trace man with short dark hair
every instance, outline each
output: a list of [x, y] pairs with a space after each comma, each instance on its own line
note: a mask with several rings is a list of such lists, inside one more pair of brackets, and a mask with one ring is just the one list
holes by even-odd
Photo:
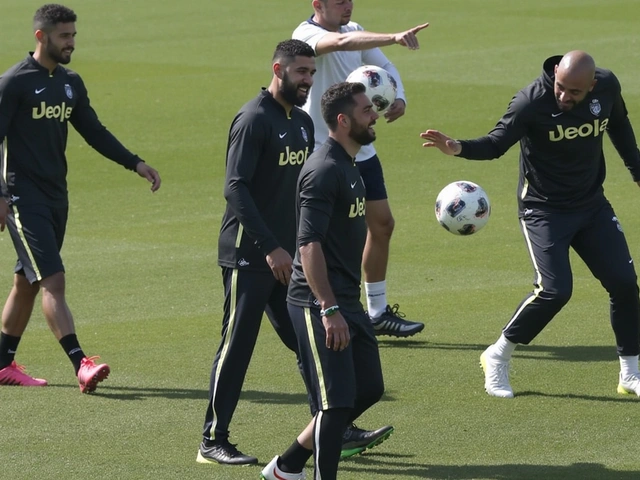
[[292, 257], [295, 250], [295, 188], [298, 175], [314, 144], [314, 129], [312, 119], [300, 108], [306, 101], [315, 71], [315, 53], [306, 43], [296, 40], [286, 40], [277, 45], [272, 60], [272, 77], [270, 85], [242, 107], [232, 122], [228, 140], [224, 194], [227, 201], [218, 243], [218, 263], [221, 267], [225, 295], [221, 340], [211, 371], [209, 400], [204, 423], [203, 438], [196, 457], [199, 463], [216, 463], [240, 465], [257, 463], [257, 458], [243, 453], [229, 442], [229, 425], [238, 402], [246, 372], [256, 343], [263, 313], [267, 316], [284, 344], [297, 353], [296, 340], [286, 304], [286, 293], [291, 273]]
[[[365, 198], [365, 187], [354, 158], [361, 147], [375, 140], [374, 124], [378, 117], [365, 93], [365, 87], [359, 83], [340, 83], [329, 88], [322, 96], [322, 113], [330, 131], [328, 140], [308, 158], [300, 174], [297, 191], [297, 246], [287, 298], [289, 311], [298, 341], [300, 362], [312, 409], [317, 414], [282, 456], [276, 456], [262, 471], [262, 478], [268, 480], [298, 480], [306, 477], [302, 468], [313, 453], [316, 479], [336, 480], [343, 436], [346, 427], [382, 397], [384, 386], [377, 341], [373, 327], [360, 302], [361, 262], [367, 234]], [[380, 443], [392, 433], [393, 427], [386, 427], [377, 439]]]
[[36, 47], [27, 57], [0, 76], [0, 157], [2, 161], [0, 212], [0, 230], [7, 225], [18, 256], [13, 287], [2, 311], [2, 331], [0, 335], [0, 385], [45, 386], [46, 380], [30, 377], [14, 359], [18, 345], [30, 319], [37, 294], [42, 291], [42, 307], [47, 323], [74, 366], [81, 392], [90, 393], [111, 372], [108, 364], [95, 364], [96, 357], [87, 357], [78, 343], [73, 318], [65, 299], [65, 271], [60, 254], [65, 234], [68, 212], [66, 144], [69, 122], [91, 146], [107, 158], [138, 174], [152, 183], [152, 193], [160, 187], [161, 180], [158, 172], [128, 150], [102, 125], [90, 104], [85, 85], [78, 74], [62, 66], [68, 64], [75, 48], [76, 14], [69, 8], [56, 4], [46, 4], [36, 11], [33, 23]]
[[604, 193], [605, 168], [603, 138], [606, 131], [634, 180], [640, 187], [640, 154], [622, 95], [619, 81], [611, 71], [597, 67], [593, 58], [584, 51], [572, 51], [562, 56], [549, 57], [544, 63], [542, 75], [514, 96], [507, 111], [488, 135], [472, 140], [458, 141], [436, 130], [428, 130], [421, 134], [425, 147], [436, 147], [446, 154], [474, 160], [487, 160], [500, 157], [516, 142], [520, 142], [520, 175], [518, 191], [519, 219], [535, 272], [534, 289], [520, 304], [496, 341], [483, 352], [480, 358], [485, 375], [485, 391], [492, 396], [510, 398], [514, 396], [509, 380], [509, 362], [517, 344], [528, 345], [569, 301], [573, 286], [569, 250], [573, 248], [608, 292], [610, 305], [610, 321], [615, 335], [620, 366], [618, 392], [640, 394], [640, 372], [638, 367], [640, 320], [640, 303], [635, 269], [621, 225]]

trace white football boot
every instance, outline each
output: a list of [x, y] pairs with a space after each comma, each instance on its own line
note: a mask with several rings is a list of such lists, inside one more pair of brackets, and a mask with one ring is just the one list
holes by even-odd
[[509, 382], [509, 361], [503, 359], [493, 353], [493, 345], [491, 345], [480, 355], [480, 363], [485, 375], [485, 390], [491, 396], [506, 398], [513, 398], [514, 394]]
[[623, 378], [621, 372], [619, 379], [619, 383], [617, 388], [617, 392], [621, 394], [635, 394], [640, 397], [640, 374], [633, 374]]
[[279, 456], [275, 456], [272, 460], [262, 471], [260, 477], [263, 480], [306, 480], [306, 475], [304, 471], [297, 473], [287, 473], [282, 471], [278, 466], [278, 462]]

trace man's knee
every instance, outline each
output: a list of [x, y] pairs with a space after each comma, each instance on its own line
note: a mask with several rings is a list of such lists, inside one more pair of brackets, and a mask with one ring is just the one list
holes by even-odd
[[31, 297], [35, 298], [39, 291], [40, 287], [39, 283], [35, 283], [31, 284], [24, 275], [16, 274], [14, 277], [14, 289], [20, 297]]
[[43, 294], [58, 295], [64, 295], [65, 291], [65, 276], [63, 272], [58, 272], [45, 278], [40, 281], [40, 286], [43, 290]]

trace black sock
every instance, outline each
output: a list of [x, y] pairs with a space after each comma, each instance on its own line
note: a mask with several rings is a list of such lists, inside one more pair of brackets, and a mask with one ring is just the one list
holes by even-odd
[[70, 334], [61, 338], [59, 342], [71, 361], [77, 374], [80, 368], [81, 362], [85, 355], [83, 351], [78, 342], [76, 334]]
[[277, 466], [285, 473], [298, 473], [302, 471], [308, 459], [313, 455], [313, 451], [305, 449], [296, 439], [293, 444], [281, 455]]
[[10, 365], [14, 360], [16, 351], [19, 343], [22, 337], [17, 337], [6, 334], [4, 332], [0, 332], [0, 370]]

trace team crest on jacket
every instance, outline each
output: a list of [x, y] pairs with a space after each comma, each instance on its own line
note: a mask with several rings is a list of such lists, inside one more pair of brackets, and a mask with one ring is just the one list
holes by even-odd
[[301, 133], [303, 138], [305, 142], [308, 142], [308, 135], [304, 127], [301, 127]]
[[73, 98], [73, 91], [70, 85], [69, 84], [65, 84], [65, 92], [68, 98], [71, 99]]
[[601, 112], [601, 106], [598, 99], [593, 99], [590, 104], [589, 107], [590, 112], [595, 116], [599, 116]]

